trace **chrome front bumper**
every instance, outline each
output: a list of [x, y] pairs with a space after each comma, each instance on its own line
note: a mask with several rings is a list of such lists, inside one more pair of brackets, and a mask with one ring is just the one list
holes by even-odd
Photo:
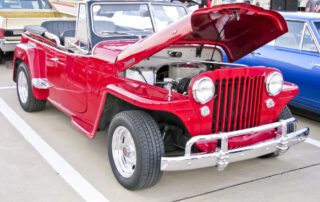
[[[287, 124], [296, 122], [295, 118], [291, 118], [286, 120], [281, 120], [278, 122], [251, 128], [230, 132], [226, 132], [207, 135], [195, 136], [188, 141], [185, 148], [185, 155], [176, 157], [162, 157], [161, 162], [161, 171], [169, 171], [188, 170], [202, 168], [206, 167], [217, 166], [218, 170], [222, 170], [226, 168], [229, 163], [254, 158], [275, 152], [281, 154], [288, 150], [293, 145], [303, 142], [307, 137], [309, 133], [309, 128], [304, 128], [294, 132], [287, 134]], [[277, 136], [278, 137], [249, 146], [228, 150], [228, 138], [249, 134], [266, 131], [271, 129], [277, 129]], [[192, 146], [196, 143], [200, 143], [206, 141], [212, 141], [215, 140], [221, 140], [221, 148], [217, 151], [213, 153], [199, 154], [192, 154], [191, 151]]]

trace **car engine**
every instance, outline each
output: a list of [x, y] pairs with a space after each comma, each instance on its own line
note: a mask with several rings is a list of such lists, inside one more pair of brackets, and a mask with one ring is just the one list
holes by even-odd
[[220, 51], [214, 51], [214, 49], [206, 47], [205, 48], [197, 46], [199, 47], [171, 48], [161, 51], [153, 56], [149, 58], [142, 61], [136, 65], [125, 71], [124, 76], [127, 78], [157, 86], [183, 94], [187, 95], [189, 84], [193, 77], [207, 71], [211, 71], [217, 68], [220, 68], [221, 65], [209, 64], [211, 62], [218, 62], [222, 60], [222, 56]]
[[187, 94], [188, 89], [191, 79], [195, 76], [203, 72], [208, 71], [208, 67], [204, 64], [188, 63], [175, 63], [163, 66], [159, 68], [149, 67], [151, 68], [140, 67], [136, 67], [126, 70], [125, 77], [135, 80], [147, 83], [151, 85], [154, 85], [175, 91], [182, 94]]

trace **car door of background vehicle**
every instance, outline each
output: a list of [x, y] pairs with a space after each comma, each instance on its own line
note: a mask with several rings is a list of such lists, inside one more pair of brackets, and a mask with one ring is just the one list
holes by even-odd
[[320, 60], [318, 47], [316, 45], [310, 27], [307, 22], [299, 21], [291, 21], [287, 21], [289, 32], [280, 37], [273, 42], [255, 51], [239, 61], [240, 62], [242, 61], [251, 66], [258, 65], [277, 68], [281, 70], [286, 81], [292, 82], [298, 85], [300, 90], [299, 95], [294, 100], [295, 102], [315, 108], [320, 108], [320, 95], [319, 91], [320, 87], [319, 74]]

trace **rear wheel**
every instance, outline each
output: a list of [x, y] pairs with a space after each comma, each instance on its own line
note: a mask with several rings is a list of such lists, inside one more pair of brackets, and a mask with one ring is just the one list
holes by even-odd
[[18, 67], [17, 74], [17, 84], [16, 82], [17, 88], [17, 92], [19, 100], [21, 106], [25, 111], [30, 112], [40, 111], [44, 109], [46, 104], [46, 100], [39, 100], [34, 97], [32, 91], [31, 81], [29, 72], [27, 66], [24, 62], [21, 62]]
[[116, 115], [111, 122], [108, 132], [108, 137], [107, 141], [108, 147], [108, 154], [111, 167], [114, 174], [119, 183], [129, 190], [136, 190], [150, 187], [157, 183], [162, 175], [160, 168], [161, 158], [164, 154], [164, 147], [160, 131], [157, 124], [151, 116], [145, 112], [141, 111], [125, 111]]
[[[288, 119], [293, 117], [293, 116], [288, 106], [285, 106], [281, 112], [278, 118], [278, 122], [279, 120], [283, 120]], [[297, 123], [295, 122], [296, 123], [292, 123], [288, 124], [287, 131], [287, 133], [291, 133], [296, 131], [297, 127]], [[262, 156], [260, 157], [262, 158], [267, 158], [276, 157], [280, 155], [279, 152], [275, 152]]]

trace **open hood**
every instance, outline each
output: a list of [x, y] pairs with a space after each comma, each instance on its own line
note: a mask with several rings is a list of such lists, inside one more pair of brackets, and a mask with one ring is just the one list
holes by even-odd
[[245, 3], [237, 3], [235, 4], [228, 4], [216, 6], [209, 8], [199, 9], [175, 22], [170, 25], [165, 29], [155, 33], [144, 39], [130, 46], [119, 54], [117, 58], [118, 71], [123, 71], [169, 46], [175, 44], [208, 44], [221, 46], [227, 55], [230, 63], [244, 56], [287, 32], [287, 26], [285, 21], [281, 15], [276, 12], [264, 9]]

